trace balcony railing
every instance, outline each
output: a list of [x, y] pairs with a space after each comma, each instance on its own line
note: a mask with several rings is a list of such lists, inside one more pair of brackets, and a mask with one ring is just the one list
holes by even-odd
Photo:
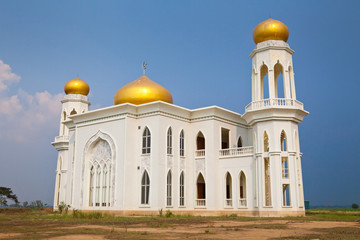
[[205, 207], [206, 205], [206, 199], [196, 199], [195, 202], [195, 206], [200, 207]]
[[68, 141], [69, 140], [69, 136], [64, 135], [62, 136], [56, 136], [55, 138], [55, 142]]
[[240, 198], [239, 201], [239, 207], [247, 207], [247, 202], [246, 198]]
[[257, 101], [254, 101], [247, 105], [246, 107], [246, 111], [262, 109], [274, 107], [281, 108], [291, 108], [302, 109], [303, 111], [303, 104], [299, 101], [294, 99], [282, 98], [273, 98], [271, 99], [265, 99]]
[[196, 150], [195, 153], [195, 157], [204, 157], [205, 155], [205, 149], [201, 150]]
[[232, 199], [226, 199], [225, 202], [225, 206], [228, 207], [232, 207]]
[[251, 146], [247, 147], [233, 148], [219, 150], [219, 153], [220, 157], [227, 156], [237, 156], [249, 154], [253, 154], [253, 146]]

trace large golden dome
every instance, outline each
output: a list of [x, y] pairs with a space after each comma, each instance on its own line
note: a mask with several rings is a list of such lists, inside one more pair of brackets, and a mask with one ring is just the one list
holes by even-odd
[[262, 22], [256, 26], [253, 32], [253, 39], [256, 44], [264, 41], [271, 40], [282, 40], [286, 42], [288, 39], [289, 35], [289, 31], [286, 25], [280, 21], [269, 18], [268, 20]]
[[84, 81], [77, 77], [77, 78], [71, 80], [66, 83], [64, 87], [64, 90], [66, 94], [79, 94], [87, 96], [89, 92], [90, 89], [88, 84]]
[[138, 105], [159, 100], [164, 102], [173, 103], [172, 96], [169, 91], [160, 85], [153, 81], [148, 78], [148, 77], [144, 75], [136, 80], [124, 86], [117, 91], [114, 97], [114, 105], [125, 103], [130, 103]]

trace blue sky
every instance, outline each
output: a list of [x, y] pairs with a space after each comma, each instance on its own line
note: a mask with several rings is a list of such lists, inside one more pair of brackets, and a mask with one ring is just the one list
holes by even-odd
[[217, 105], [243, 114], [245, 106], [251, 101], [251, 61], [249, 55], [255, 46], [251, 34], [257, 24], [271, 17], [285, 23], [290, 30], [289, 44], [295, 51], [293, 57], [297, 97], [310, 113], [299, 126], [301, 150], [304, 154], [302, 159], [305, 196], [314, 205], [350, 205], [354, 202], [360, 203], [360, 189], [357, 185], [360, 181], [360, 128], [359, 81], [358, 76], [360, 49], [359, 45], [360, 27], [359, 1], [164, 1], [15, 1], [0, 1], [0, 95], [0, 186], [11, 187], [18, 196], [20, 201], [41, 200], [52, 205], [54, 188], [57, 151], [49, 144], [59, 132], [60, 105], [59, 101], [62, 97], [64, 84], [69, 80], [78, 76], [90, 84], [92, 109], [113, 105], [114, 93], [122, 86], [140, 77], [142, 73], [141, 64], [144, 60], [148, 63], [147, 75], [153, 80], [164, 86], [172, 93], [175, 104], [189, 108], [194, 108]]

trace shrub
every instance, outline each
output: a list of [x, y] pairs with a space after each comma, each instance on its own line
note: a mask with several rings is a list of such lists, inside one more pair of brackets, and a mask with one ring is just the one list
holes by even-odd
[[163, 209], [161, 209], [163, 208], [159, 209], [159, 217], [162, 217], [163, 215]]
[[166, 212], [165, 217], [167, 217], [168, 218], [173, 216], [173, 213], [168, 209]]
[[352, 206], [353, 209], [358, 209], [359, 207], [359, 205], [355, 203], [353, 203]]
[[58, 206], [58, 213], [61, 213], [59, 214], [63, 213], [64, 210], [65, 212], [65, 214], [66, 216], [70, 207], [70, 205], [68, 205], [63, 202], [61, 202]]

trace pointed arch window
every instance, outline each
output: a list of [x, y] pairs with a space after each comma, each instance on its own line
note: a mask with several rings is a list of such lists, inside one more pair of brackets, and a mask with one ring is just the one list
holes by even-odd
[[70, 115], [74, 115], [78, 113], [77, 112], [74, 107], [73, 109], [70, 113]]
[[100, 183], [101, 175], [101, 169], [99, 165], [96, 170], [96, 181], [95, 198], [95, 206], [100, 206], [100, 189], [101, 187]]
[[171, 171], [170, 169], [167, 175], [167, 206], [171, 206], [172, 204], [172, 176]]
[[201, 157], [205, 156], [205, 138], [202, 132], [200, 130], [198, 134], [197, 133], [196, 143], [196, 147], [197, 151], [195, 152], [195, 156], [197, 157]]
[[184, 156], [184, 131], [183, 129], [180, 133], [180, 156]]
[[102, 189], [102, 206], [106, 206], [108, 201], [107, 200], [106, 198], [108, 197], [107, 190], [108, 192], [108, 169], [106, 165], [103, 170], [103, 174]]
[[196, 184], [197, 193], [196, 206], [200, 206], [201, 207], [206, 206], [206, 184], [203, 175], [200, 173], [199, 173]]
[[167, 132], [167, 154], [170, 155], [172, 154], [172, 130], [170, 126]]
[[242, 140], [241, 136], [239, 136], [237, 143], [237, 147], [239, 148], [243, 147]]
[[269, 152], [269, 140], [268, 135], [265, 130], [263, 139], [264, 141], [264, 152]]
[[151, 150], [151, 134], [148, 128], [146, 126], [143, 133], [142, 150], [142, 154], [150, 154]]
[[90, 182], [89, 197], [89, 206], [93, 206], [94, 205], [93, 201], [94, 191], [94, 179], [95, 173], [94, 166], [92, 166], [90, 170]]
[[240, 176], [239, 183], [240, 181], [240, 190], [239, 188], [240, 192], [238, 193], [240, 193], [239, 206], [241, 207], [245, 207], [247, 206], [246, 191], [246, 177], [244, 173], [244, 172], [241, 171]]
[[227, 172], [226, 175], [226, 186], [225, 184], [226, 192], [225, 190], [226, 205], [227, 207], [231, 207], [232, 205], [232, 180], [231, 176], [229, 172]]
[[282, 130], [280, 138], [281, 147], [281, 151], [287, 151], [287, 141], [286, 134], [284, 130]]
[[150, 204], [149, 203], [150, 185], [150, 180], [147, 171], [144, 171], [141, 182], [141, 204], [146, 205]]
[[184, 206], [185, 204], [184, 205], [185, 201], [183, 200], [185, 200], [184, 195], [185, 195], [184, 190], [185, 190], [184, 185], [185, 187], [184, 182], [184, 172], [181, 172], [180, 179], [180, 195], [179, 193], [180, 199], [180, 206]]

